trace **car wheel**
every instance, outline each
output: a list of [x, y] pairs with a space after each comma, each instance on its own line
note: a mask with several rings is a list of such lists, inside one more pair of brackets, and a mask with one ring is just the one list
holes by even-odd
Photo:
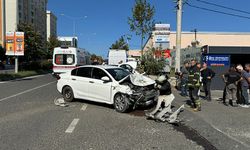
[[123, 94], [116, 94], [116, 96], [114, 98], [114, 106], [116, 111], [122, 113], [124, 113], [128, 111], [129, 109], [129, 105], [128, 98]]
[[63, 88], [62, 93], [63, 97], [66, 102], [72, 102], [74, 99], [74, 94], [72, 88], [68, 86], [67, 86]]

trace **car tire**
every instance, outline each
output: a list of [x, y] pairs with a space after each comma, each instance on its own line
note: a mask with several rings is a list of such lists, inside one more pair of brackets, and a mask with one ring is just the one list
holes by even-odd
[[63, 88], [62, 93], [63, 97], [66, 102], [72, 102], [74, 99], [74, 94], [72, 88], [68, 86], [67, 86]]
[[114, 107], [117, 112], [124, 113], [128, 111], [130, 107], [128, 99], [126, 95], [122, 94], [116, 94], [114, 98]]

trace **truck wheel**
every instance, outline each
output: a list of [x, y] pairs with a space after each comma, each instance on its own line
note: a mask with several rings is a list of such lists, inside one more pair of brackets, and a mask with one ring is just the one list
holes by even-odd
[[116, 94], [114, 98], [114, 107], [117, 112], [124, 113], [128, 111], [130, 106], [129, 105], [128, 99], [125, 95], [121, 94]]
[[63, 88], [62, 93], [63, 97], [66, 102], [72, 102], [74, 99], [74, 94], [72, 88], [68, 86], [67, 86]]

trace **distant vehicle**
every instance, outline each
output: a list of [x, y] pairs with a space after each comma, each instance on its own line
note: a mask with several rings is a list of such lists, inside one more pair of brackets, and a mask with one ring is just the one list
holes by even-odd
[[126, 50], [112, 49], [110, 51], [109, 49], [108, 58], [108, 65], [116, 65], [121, 64], [127, 62], [127, 52]]
[[71, 47], [57, 47], [54, 49], [53, 56], [53, 71], [55, 74], [62, 73], [69, 71], [77, 67], [77, 66], [88, 65], [91, 63], [90, 57], [90, 53], [83, 49]]
[[117, 66], [123, 68], [132, 73], [137, 69], [137, 62], [135, 61], [128, 61], [128, 62], [120, 64]]
[[148, 106], [153, 104], [157, 101], [158, 97], [158, 92], [154, 87], [155, 81], [147, 77], [140, 74], [135, 73], [131, 73], [124, 69], [120, 67], [111, 66], [103, 65], [88, 65], [74, 69], [70, 72], [65, 73], [58, 75], [57, 89], [63, 96], [65, 101], [70, 102], [74, 100], [74, 98], [110, 104], [113, 104], [116, 111], [123, 113], [127, 111], [131, 108], [136, 108], [136, 106]]

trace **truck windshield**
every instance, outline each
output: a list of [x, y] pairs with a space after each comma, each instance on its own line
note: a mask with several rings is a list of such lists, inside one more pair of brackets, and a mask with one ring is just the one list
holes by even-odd
[[119, 81], [123, 79], [129, 75], [131, 75], [129, 74], [131, 73], [126, 70], [122, 68], [113, 68], [111, 69], [106, 69], [116, 81]]
[[75, 58], [73, 54], [56, 54], [55, 57], [55, 64], [60, 65], [73, 65], [75, 62]]

